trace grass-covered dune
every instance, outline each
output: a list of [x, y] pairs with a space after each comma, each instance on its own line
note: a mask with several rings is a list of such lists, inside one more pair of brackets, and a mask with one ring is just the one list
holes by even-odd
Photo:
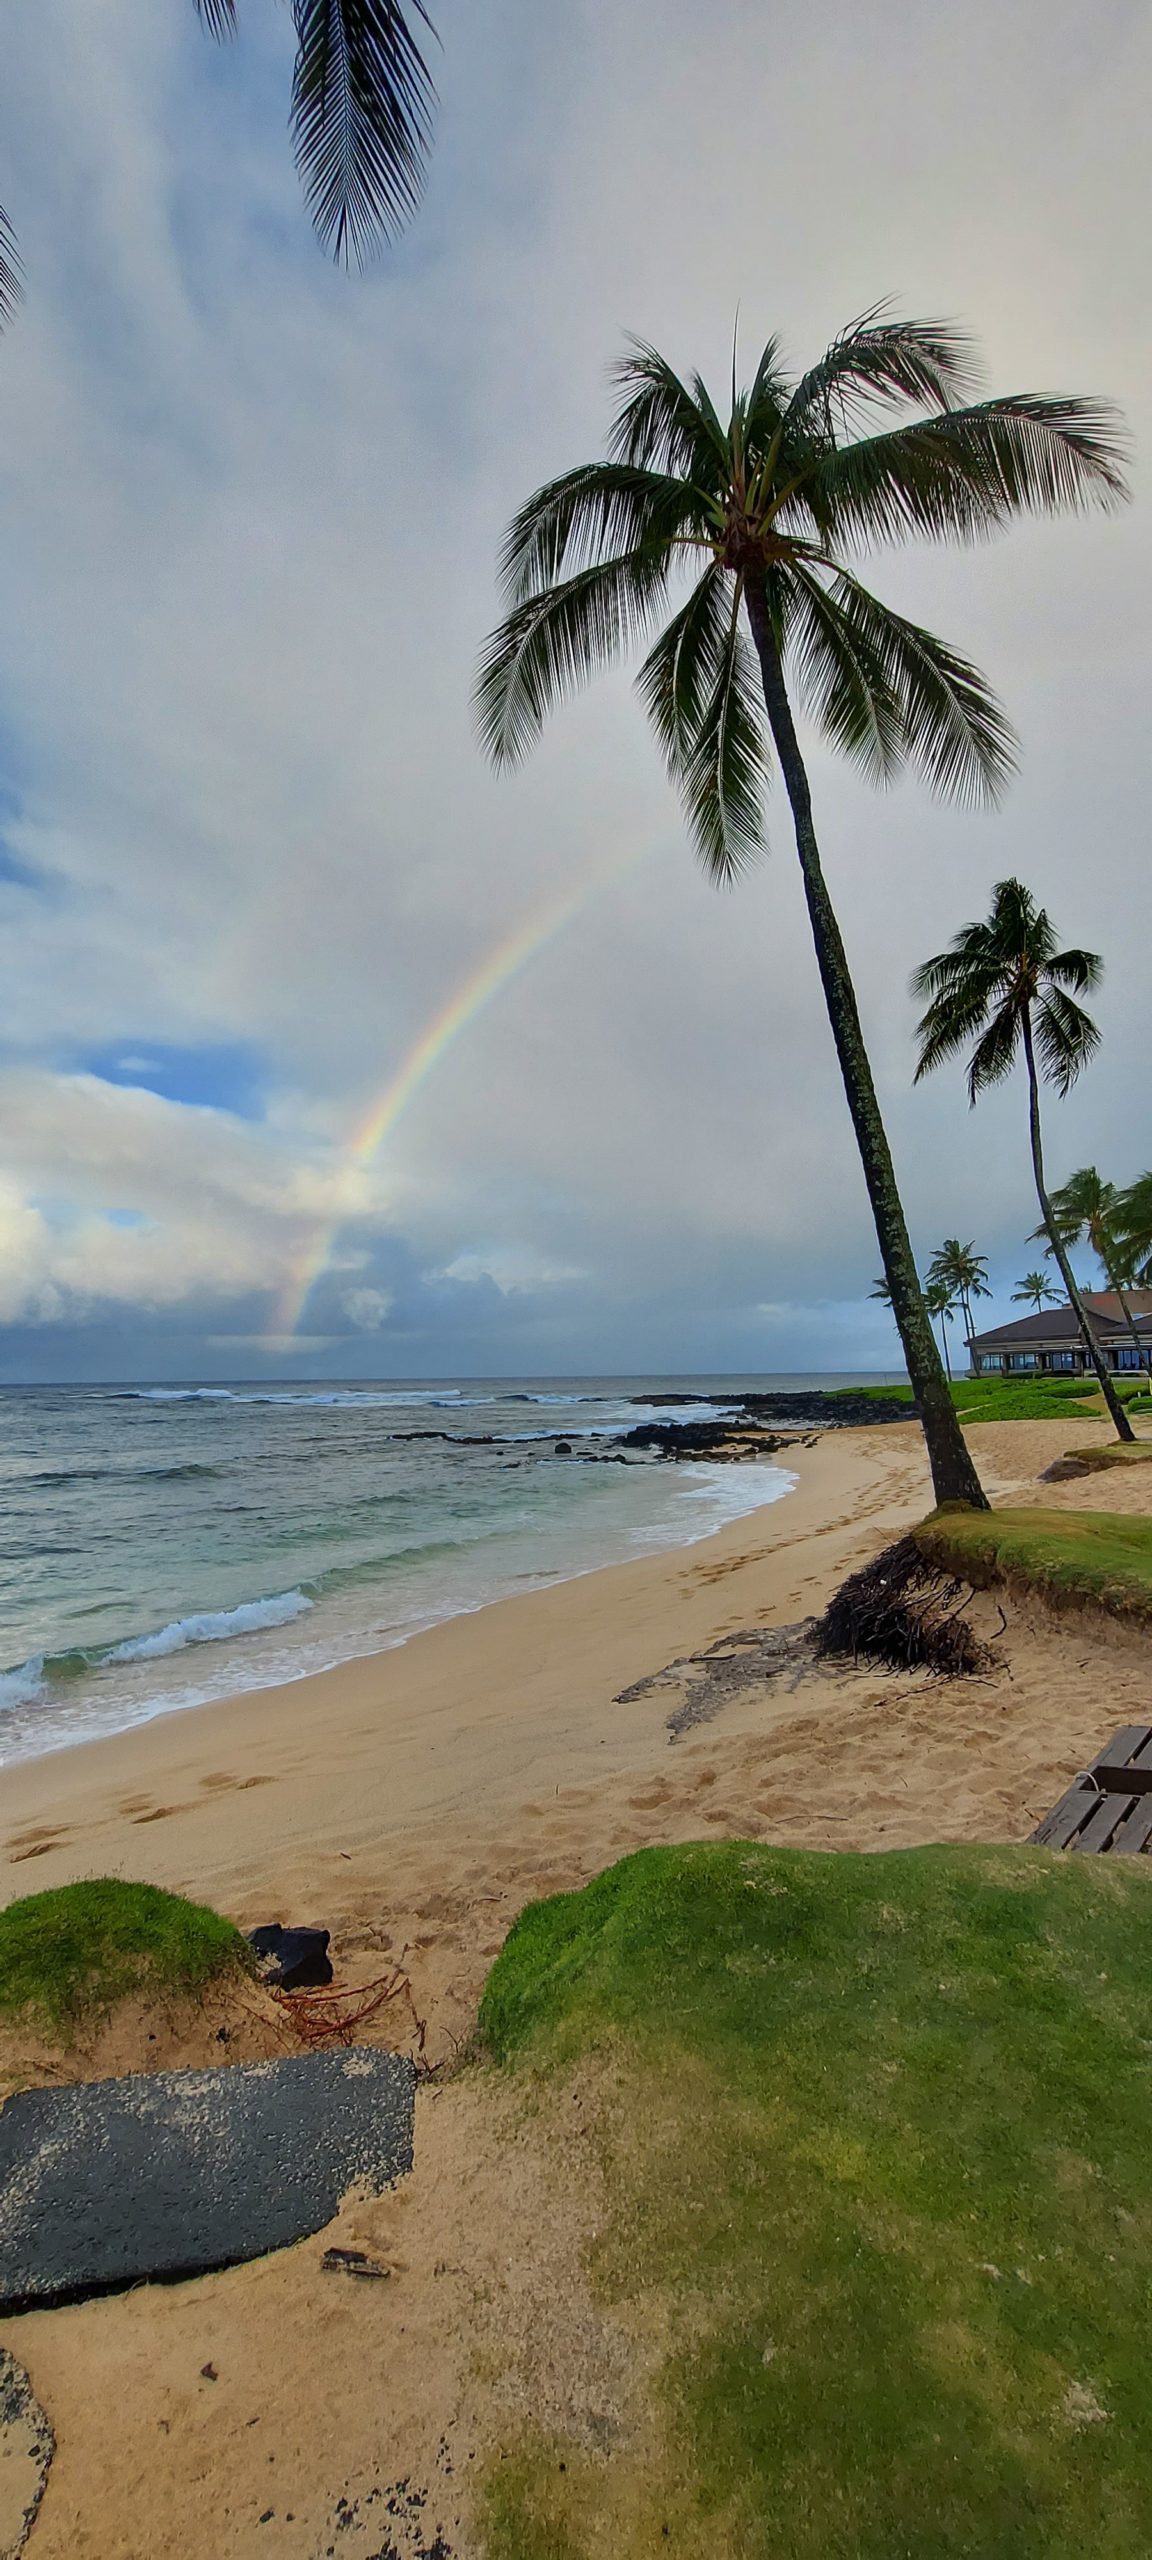
[[1152, 1625], [1152, 1516], [1025, 1507], [981, 1513], [950, 1509], [933, 1514], [914, 1533], [926, 1559], [980, 1587], [1001, 1583], [1032, 1590], [1053, 1606], [1098, 1606], [1129, 1620]]
[[865, 1857], [710, 1844], [642, 1851], [575, 1893], [529, 1907], [514, 1928], [485, 1990], [481, 2027], [490, 2054], [542, 2108], [569, 2109], [574, 2074], [606, 2176], [607, 2209], [591, 2248], [591, 2281], [619, 2320], [657, 2348], [651, 2422], [602, 2455], [531, 2430], [487, 2473], [488, 2560], [637, 2560], [673, 2549], [692, 2560], [1096, 2560], [1145, 2560], [1152, 2540], [1152, 2401], [1146, 2384], [1152, 2263], [1152, 1877], [1143, 1866], [1014, 1848], [935, 1848]]
[[11, 2026], [33, 2018], [65, 2034], [133, 1993], [195, 1994], [231, 1971], [252, 1970], [252, 1953], [235, 1925], [214, 1911], [153, 1886], [114, 1879], [92, 1879], [22, 1898], [0, 1911], [0, 2023]]

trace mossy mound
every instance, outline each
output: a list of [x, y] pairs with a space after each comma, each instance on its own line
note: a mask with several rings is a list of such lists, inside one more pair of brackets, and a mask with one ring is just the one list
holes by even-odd
[[1096, 1606], [1131, 1622], [1152, 1625], [1152, 1516], [1048, 1509], [1040, 1506], [979, 1512], [953, 1508], [932, 1514], [913, 1534], [926, 1561], [975, 1585], [989, 1587], [1001, 1583], [1033, 1591], [1052, 1606]]
[[17, 1900], [0, 1913], [0, 2018], [10, 2025], [31, 2014], [65, 2033], [133, 1992], [196, 1993], [228, 1972], [253, 1969], [252, 1953], [235, 1925], [214, 1911], [150, 1885], [105, 1878], [76, 1883]]
[[1059, 1857], [1036, 1849], [937, 1848], [864, 1857], [712, 1844], [641, 1851], [578, 1892], [527, 1909], [488, 1979], [481, 2019], [488, 2050], [546, 2108], [591, 2131], [607, 2194], [589, 2260], [598, 2295], [630, 2335], [659, 2342], [650, 2431], [593, 2454], [564, 2434], [527, 2429], [487, 2471], [488, 2560], [643, 2560], [672, 2548], [699, 2560], [1081, 2560], [1144, 2560], [1152, 2501], [1152, 2410], [1146, 2384], [1147, 2301], [1152, 2262], [1152, 1880], [1142, 1863]]

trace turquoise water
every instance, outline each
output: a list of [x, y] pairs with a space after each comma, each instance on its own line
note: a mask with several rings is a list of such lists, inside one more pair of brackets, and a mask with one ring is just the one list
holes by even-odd
[[237, 1690], [268, 1685], [387, 1645], [491, 1599], [704, 1536], [743, 1512], [788, 1493], [793, 1478], [774, 1465], [591, 1465], [553, 1452], [558, 1435], [588, 1453], [650, 1413], [648, 1393], [701, 1391], [722, 1411], [734, 1388], [831, 1382], [747, 1378], [190, 1387], [83, 1387], [0, 1390], [0, 1762], [24, 1758]]

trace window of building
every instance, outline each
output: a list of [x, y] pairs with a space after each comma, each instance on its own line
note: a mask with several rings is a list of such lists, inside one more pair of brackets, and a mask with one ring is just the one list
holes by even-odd
[[1140, 1356], [1135, 1346], [1128, 1343], [1117, 1350], [1116, 1363], [1118, 1369], [1126, 1371], [1138, 1370], [1142, 1364]]
[[1077, 1355], [1071, 1351], [1055, 1351], [1050, 1356], [1050, 1366], [1055, 1371], [1074, 1371], [1077, 1366]]
[[1033, 1352], [1017, 1352], [1009, 1356], [1008, 1366], [1014, 1371], [1031, 1371], [1037, 1367], [1037, 1355]]

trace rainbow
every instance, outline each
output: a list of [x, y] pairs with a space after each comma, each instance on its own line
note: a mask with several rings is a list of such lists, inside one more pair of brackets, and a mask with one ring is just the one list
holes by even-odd
[[[531, 960], [601, 891], [645, 858], [650, 848], [645, 844], [570, 890], [549, 899], [488, 954], [430, 1019], [348, 1139], [342, 1158], [344, 1165], [363, 1166], [371, 1161], [429, 1075], [465, 1029]], [[291, 1269], [268, 1328], [268, 1344], [282, 1346], [296, 1332], [310, 1294], [329, 1263], [342, 1218], [319, 1226]]]

